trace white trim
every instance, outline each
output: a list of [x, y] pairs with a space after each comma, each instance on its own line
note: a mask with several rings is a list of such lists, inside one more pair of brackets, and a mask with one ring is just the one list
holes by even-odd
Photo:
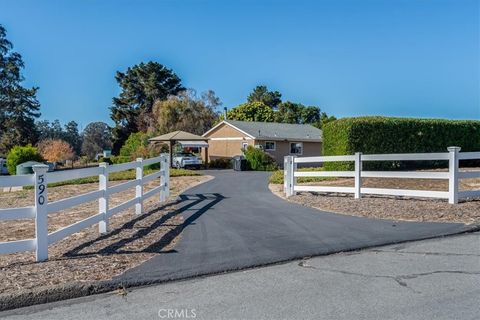
[[[265, 145], [264, 150], [267, 151], [276, 151], [276, 141], [268, 140], [269, 141], [264, 141]], [[267, 144], [268, 143], [272, 143], [274, 144], [273, 149], [268, 149], [266, 148]], [[302, 146], [302, 152], [303, 150], [303, 144]]]
[[248, 137], [220, 137], [218, 138], [209, 138], [209, 140], [216, 141], [234, 141], [249, 140], [253, 140], [252, 138]]
[[240, 129], [236, 127], [227, 121], [224, 120], [218, 124], [203, 134], [202, 136], [205, 137], [211, 132], [213, 131], [221, 125], [223, 124], [228, 125], [233, 128], [251, 138], [251, 139], [255, 139], [255, 137]]
[[[289, 141], [289, 154], [292, 155], [301, 155], [299, 156], [303, 155], [304, 147], [303, 142], [297, 141]], [[293, 143], [300, 143], [301, 145], [301, 153], [291, 153], [291, 144]]]

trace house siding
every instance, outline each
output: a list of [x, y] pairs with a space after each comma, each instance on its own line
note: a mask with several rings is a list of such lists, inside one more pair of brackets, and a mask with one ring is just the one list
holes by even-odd
[[[209, 133], [206, 137], [213, 140], [209, 140], [209, 151], [208, 149], [209, 160], [214, 160], [220, 158], [231, 158], [238, 155], [242, 155], [242, 143], [247, 143], [250, 145], [254, 145], [254, 140], [249, 137], [248, 136], [232, 127], [225, 124], [222, 124], [217, 128], [213, 131]], [[214, 140], [216, 139], [223, 139], [225, 138], [233, 138], [236, 140]], [[205, 159], [205, 153], [202, 154], [204, 161]]]
[[[268, 153], [271, 154], [276, 161], [279, 165], [283, 165], [283, 161], [284, 157], [290, 155], [290, 142], [297, 142], [292, 140], [292, 141], [286, 140], [288, 141], [276, 141], [276, 148], [274, 151], [264, 150]], [[303, 154], [300, 156], [320, 156], [322, 153], [322, 142], [303, 142]], [[255, 144], [260, 144], [264, 146], [266, 141], [272, 141], [270, 140], [259, 140]]]
[[[246, 143], [253, 146], [259, 144], [265, 146], [265, 141], [272, 141], [270, 140], [256, 140], [252, 139], [244, 133], [224, 123], [207, 135], [209, 145], [208, 156], [209, 160], [212, 160], [220, 158], [230, 158], [242, 154], [242, 143]], [[290, 155], [290, 140], [283, 141], [275, 141], [276, 145], [276, 149], [273, 151], [264, 150], [271, 155], [280, 166], [283, 166], [283, 160], [285, 156]], [[320, 156], [322, 153], [322, 142], [303, 142], [303, 154], [300, 156]], [[203, 152], [203, 158], [205, 161], [205, 155]], [[291, 142], [296, 142], [295, 140], [291, 140]], [[226, 139], [224, 140], [216, 140], [218, 139]]]

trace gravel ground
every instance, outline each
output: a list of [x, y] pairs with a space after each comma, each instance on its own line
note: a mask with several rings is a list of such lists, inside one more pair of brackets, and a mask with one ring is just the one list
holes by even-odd
[[[27, 291], [75, 282], [86, 282], [110, 279], [162, 252], [167, 252], [173, 248], [179, 237], [175, 230], [184, 221], [175, 211], [177, 203], [173, 199], [184, 190], [212, 178], [207, 176], [194, 176], [190, 177], [171, 177], [171, 197], [167, 203], [159, 207], [156, 196], [145, 201], [145, 214], [136, 217], [133, 207], [110, 218], [110, 232], [100, 237], [98, 231], [98, 225], [94, 225], [70, 236], [49, 247], [49, 261], [36, 263], [32, 252], [4, 255], [0, 255], [0, 295], [23, 293]], [[52, 231], [88, 217], [98, 211], [98, 202], [90, 202], [49, 216], [49, 230]], [[0, 222], [0, 241], [7, 241], [30, 238], [34, 236], [34, 225], [31, 219]], [[99, 184], [72, 185], [49, 188], [49, 197], [51, 201], [96, 190]], [[33, 190], [25, 190], [20, 192], [0, 193], [1, 207], [24, 206], [32, 205]], [[116, 194], [112, 198], [112, 207], [134, 197], [133, 189]], [[145, 192], [158, 185], [158, 181], [149, 183], [145, 188]]]
[[[469, 224], [480, 224], [480, 199], [473, 199], [454, 205], [448, 204], [447, 200], [385, 196], [365, 195], [360, 199], [354, 199], [352, 194], [299, 192], [287, 200], [321, 210], [349, 215], [384, 219], [416, 221], [449, 222], [457, 222]], [[404, 189], [448, 191], [448, 181], [428, 179], [396, 179], [374, 178], [365, 178], [361, 180], [364, 187]], [[353, 186], [353, 179], [346, 178], [332, 181], [324, 181], [320, 183], [308, 183], [308, 185], [337, 186]], [[480, 179], [461, 179], [460, 190], [480, 189]], [[270, 189], [280, 197], [284, 197], [283, 186], [271, 184]]]

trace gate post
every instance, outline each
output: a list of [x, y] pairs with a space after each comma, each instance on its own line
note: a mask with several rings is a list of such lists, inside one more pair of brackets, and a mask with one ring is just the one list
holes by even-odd
[[137, 184], [135, 188], [136, 192], [136, 196], [137, 202], [135, 206], [135, 212], [138, 216], [139, 215], [143, 213], [143, 159], [141, 158], [137, 158], [136, 161], [136, 178]]
[[362, 165], [361, 157], [362, 153], [360, 152], [356, 152], [355, 155], [355, 174], [354, 178], [355, 182], [355, 186], [354, 198], [357, 199], [361, 198], [361, 189], [362, 181], [361, 177]]
[[283, 175], [284, 179], [284, 183], [283, 190], [286, 197], [290, 196], [289, 195], [288, 189], [290, 184], [289, 183], [289, 158], [290, 157], [286, 156], [284, 158], [284, 171]]
[[103, 234], [108, 232], [109, 225], [108, 220], [109, 220], [108, 216], [108, 212], [109, 208], [108, 203], [109, 198], [108, 191], [109, 171], [109, 167], [108, 163], [100, 163], [99, 166], [101, 170], [99, 177], [99, 190], [103, 190], [103, 195], [99, 199], [99, 213], [102, 213], [103, 219], [99, 223], [99, 234]]
[[47, 180], [46, 175], [49, 167], [46, 165], [34, 165], [32, 168], [34, 172], [35, 204], [35, 223], [36, 245], [36, 261], [44, 261], [48, 259], [48, 213], [47, 209], [48, 199]]
[[459, 163], [458, 154], [461, 149], [460, 147], [453, 146], [446, 148], [449, 152], [449, 204], [458, 204], [458, 181]]
[[295, 177], [295, 173], [297, 170], [297, 163], [295, 163], [295, 160], [296, 156], [292, 156], [291, 159], [291, 195], [296, 195], [294, 188], [297, 183], [297, 177]]

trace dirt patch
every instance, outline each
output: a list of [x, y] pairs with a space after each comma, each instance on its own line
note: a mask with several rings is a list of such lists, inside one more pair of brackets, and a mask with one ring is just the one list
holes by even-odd
[[[100, 280], [108, 280], [145, 261], [158, 254], [171, 250], [178, 241], [183, 219], [176, 209], [182, 205], [180, 201], [173, 200], [181, 191], [213, 178], [208, 176], [171, 177], [171, 197], [167, 203], [160, 205], [156, 196], [144, 201], [145, 214], [135, 215], [133, 207], [110, 218], [110, 232], [99, 236], [97, 224], [68, 237], [49, 247], [49, 261], [35, 263], [34, 253], [20, 253], [0, 256], [0, 299], [3, 294], [23, 293], [33, 289], [53, 287], [70, 283], [87, 283]], [[92, 202], [49, 215], [49, 232], [53, 231], [98, 213], [98, 202]], [[33, 220], [14, 220], [0, 222], [0, 241], [7, 241], [30, 238], [35, 234]], [[85, 185], [72, 185], [49, 188], [49, 200], [53, 201], [91, 191], [97, 190], [99, 184], [89, 184]], [[33, 190], [27, 190], [19, 192], [0, 193], [1, 207], [25, 206], [33, 205]], [[134, 189], [112, 195], [112, 207], [134, 197]], [[149, 183], [145, 188], [145, 192], [158, 185], [158, 181]]]
[[[387, 196], [363, 195], [361, 199], [354, 199], [352, 194], [302, 192], [298, 192], [295, 196], [291, 197], [287, 200], [321, 210], [331, 212], [356, 216], [395, 220], [445, 222], [456, 222], [470, 224], [480, 224], [480, 199], [474, 199], [454, 205], [450, 204], [445, 200]], [[362, 185], [366, 187], [379, 188], [425, 190], [448, 191], [448, 181], [429, 179], [396, 179], [374, 178], [362, 178]], [[353, 179], [344, 178], [331, 181], [324, 181], [320, 183], [309, 183], [303, 185], [342, 186], [354, 186]], [[480, 179], [461, 179], [460, 190], [467, 190], [478, 189], [480, 185]], [[270, 184], [271, 191], [284, 199], [283, 185]]]

